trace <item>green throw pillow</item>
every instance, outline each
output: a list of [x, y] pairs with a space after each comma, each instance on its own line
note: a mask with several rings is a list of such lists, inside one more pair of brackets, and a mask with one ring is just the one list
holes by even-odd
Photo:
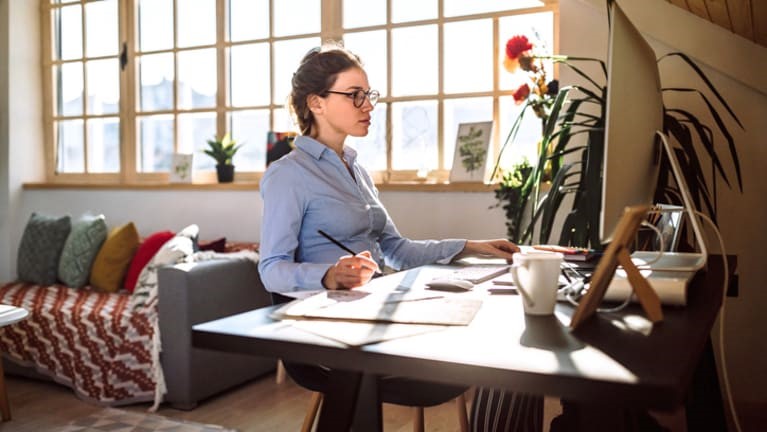
[[71, 231], [64, 245], [58, 265], [58, 279], [69, 287], [80, 288], [86, 284], [90, 275], [91, 267], [95, 258], [107, 236], [107, 227], [103, 215], [94, 216], [86, 214], [73, 224]]
[[26, 226], [19, 246], [17, 260], [17, 268], [18, 278], [23, 281], [31, 282], [42, 285], [50, 285], [56, 283], [59, 263], [61, 253], [71, 228], [70, 216], [56, 217], [33, 213]]

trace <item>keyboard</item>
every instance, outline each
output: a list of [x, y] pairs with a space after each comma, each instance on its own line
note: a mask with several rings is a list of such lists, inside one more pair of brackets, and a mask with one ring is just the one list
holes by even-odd
[[509, 266], [507, 265], [472, 265], [463, 267], [452, 272], [448, 277], [451, 278], [465, 280], [475, 284], [479, 284], [497, 277], [508, 272]]

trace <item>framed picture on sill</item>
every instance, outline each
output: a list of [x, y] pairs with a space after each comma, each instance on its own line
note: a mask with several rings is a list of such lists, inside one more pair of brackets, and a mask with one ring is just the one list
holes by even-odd
[[170, 172], [170, 183], [192, 183], [193, 154], [175, 153], [172, 156], [172, 160]]
[[483, 122], [463, 123], [459, 124], [456, 139], [453, 163], [449, 178], [450, 182], [484, 182], [488, 173], [489, 146], [492, 129], [492, 121]]

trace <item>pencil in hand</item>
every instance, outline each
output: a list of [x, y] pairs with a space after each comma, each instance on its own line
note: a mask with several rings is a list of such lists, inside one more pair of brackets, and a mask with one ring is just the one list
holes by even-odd
[[[322, 230], [318, 230], [318, 233], [346, 252], [354, 256], [359, 254], [355, 252]], [[373, 272], [378, 275], [382, 274], [379, 268]]]

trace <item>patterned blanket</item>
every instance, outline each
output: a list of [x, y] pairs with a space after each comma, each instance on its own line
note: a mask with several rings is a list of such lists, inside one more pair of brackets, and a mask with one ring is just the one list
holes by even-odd
[[119, 405], [153, 400], [156, 385], [152, 367], [152, 343], [153, 333], [149, 309], [129, 310], [130, 294], [104, 293], [83, 289], [74, 289], [61, 285], [44, 286], [17, 282], [3, 285], [0, 289], [0, 302], [26, 308], [30, 313], [28, 318], [18, 323], [0, 328], [0, 351], [9, 359], [24, 366], [32, 366], [40, 373], [70, 387], [83, 399], [105, 405]]

